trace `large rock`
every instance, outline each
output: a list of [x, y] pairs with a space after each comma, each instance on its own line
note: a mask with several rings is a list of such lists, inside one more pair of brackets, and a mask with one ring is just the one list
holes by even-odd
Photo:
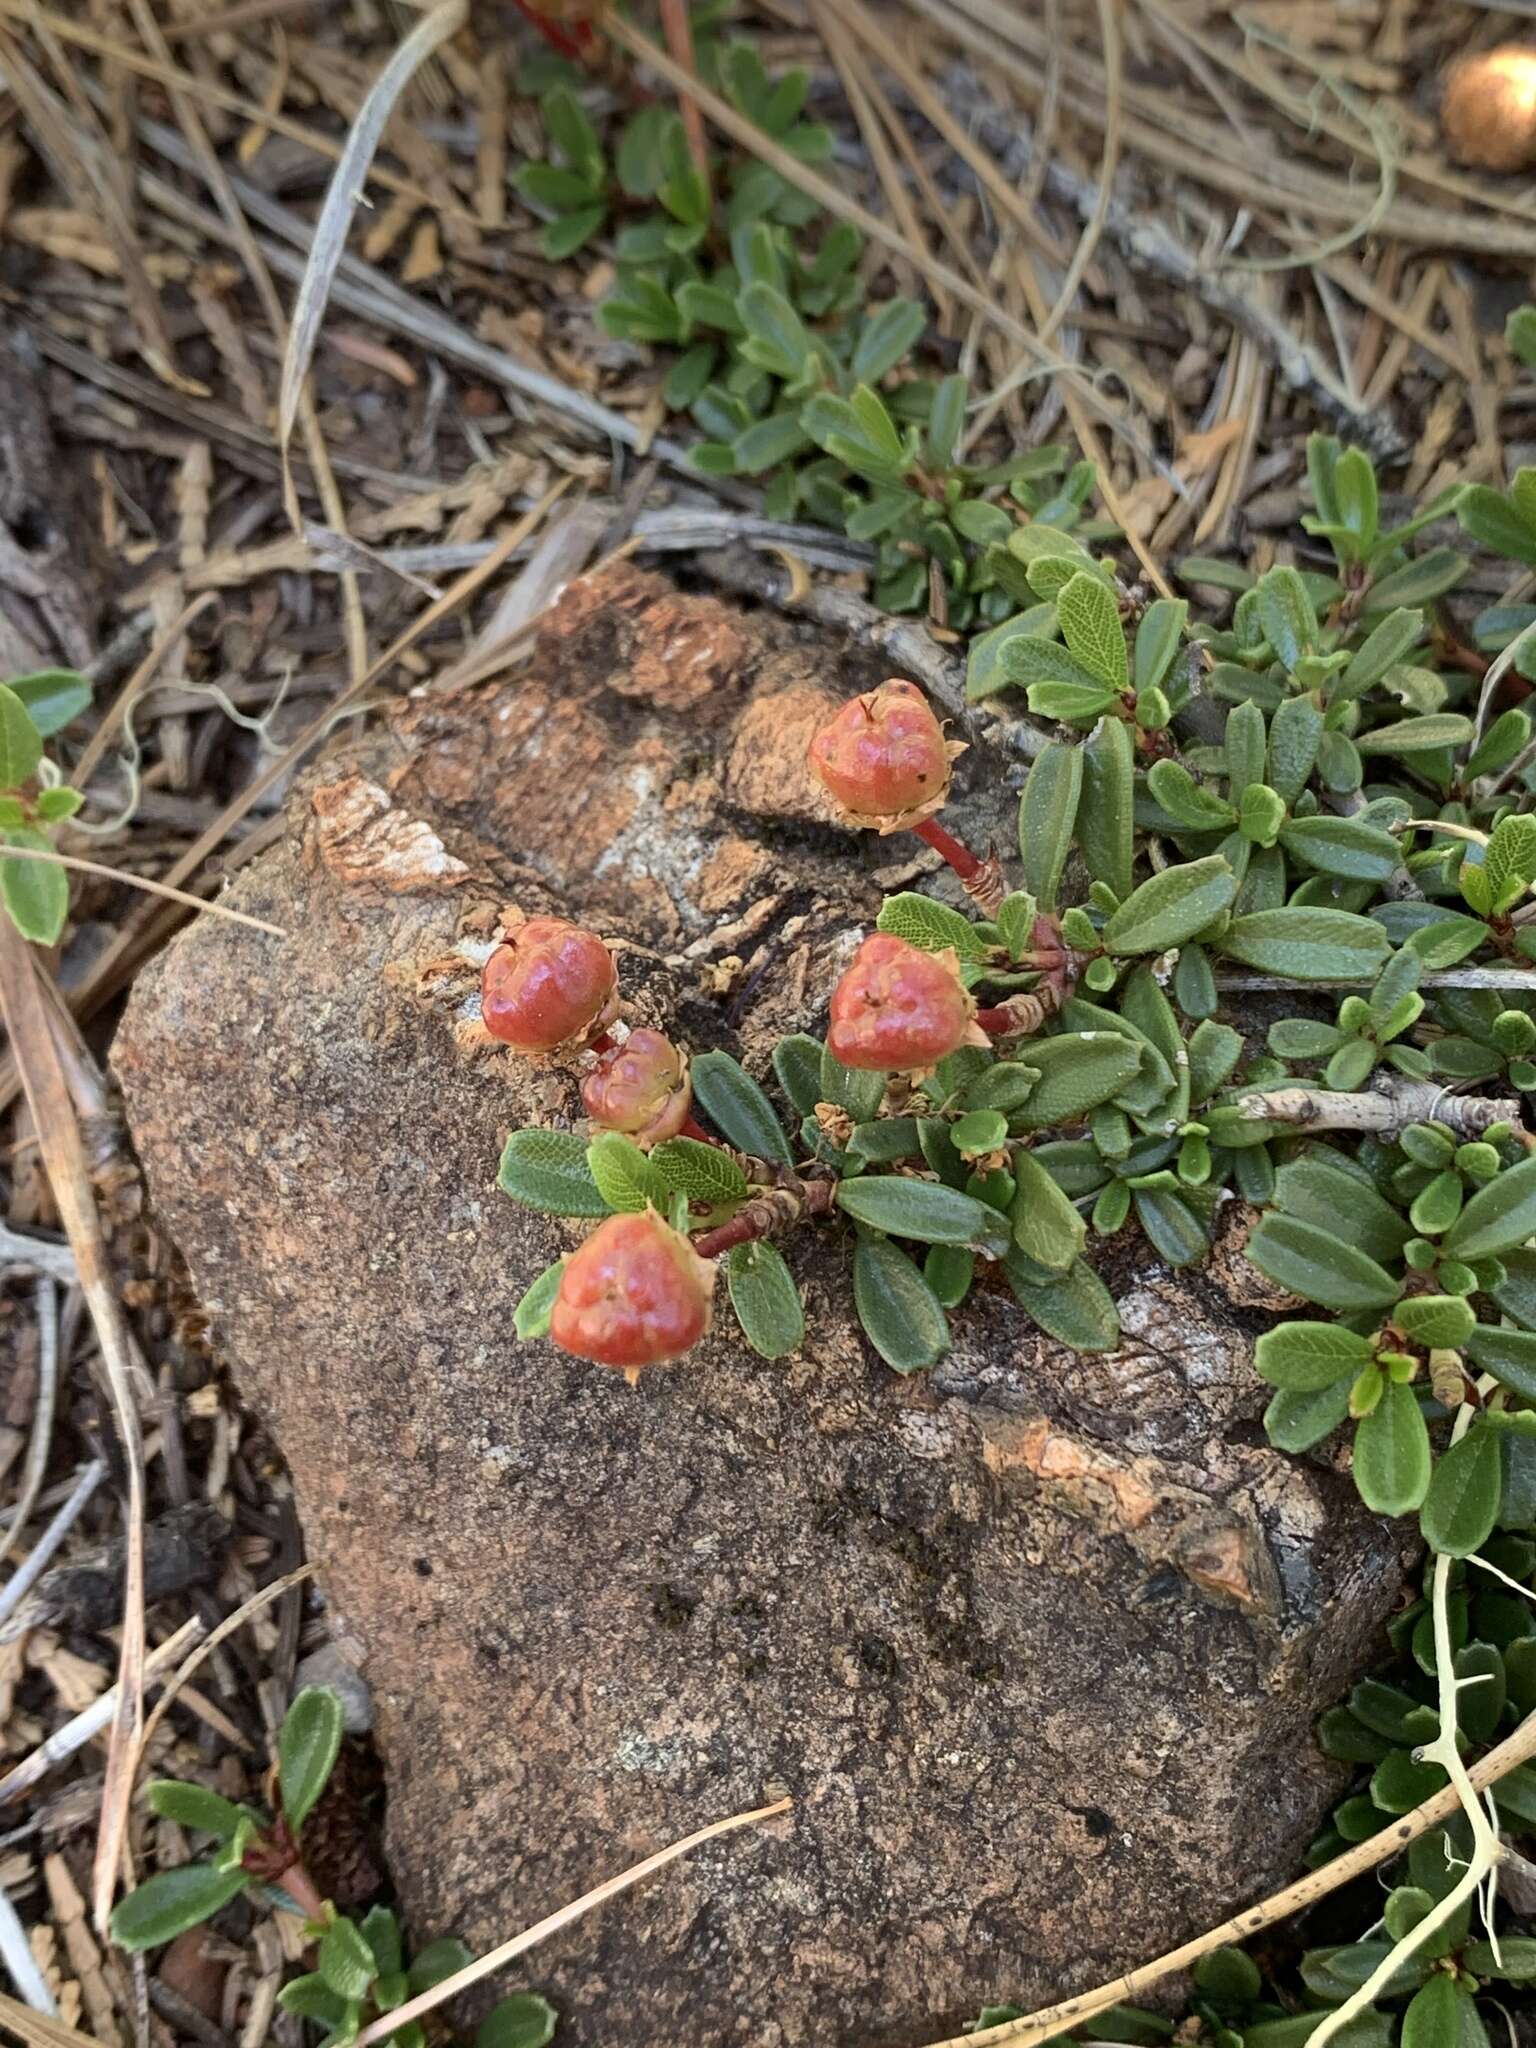
[[1159, 1950], [1285, 1875], [1338, 1783], [1309, 1727], [1372, 1649], [1400, 1578], [1394, 1542], [1332, 1469], [1285, 1460], [1264, 1445], [1239, 1260], [1170, 1276], [1129, 1236], [1105, 1254], [1127, 1333], [1116, 1357], [1083, 1359], [1040, 1337], [1006, 1295], [980, 1291], [939, 1370], [904, 1382], [871, 1357], [848, 1313], [847, 1248], [833, 1226], [790, 1246], [811, 1310], [803, 1354], [766, 1365], [722, 1327], [698, 1356], [639, 1385], [511, 1338], [514, 1302], [571, 1231], [513, 1208], [491, 1185], [506, 1129], [576, 1114], [572, 1077], [517, 1065], [476, 1037], [472, 970], [500, 904], [574, 907], [617, 934], [634, 1018], [672, 1022], [691, 1044], [736, 1044], [760, 1072], [775, 1036], [808, 1020], [877, 900], [871, 869], [901, 867], [913, 842], [856, 843], [820, 824], [776, 735], [803, 725], [817, 692], [869, 684], [859, 660], [628, 571], [571, 592], [529, 671], [499, 690], [413, 700], [390, 731], [330, 759], [294, 797], [287, 840], [240, 877], [234, 899], [288, 928], [286, 944], [203, 918], [139, 981], [115, 1055], [155, 1200], [184, 1251], [243, 1385], [291, 1461], [310, 1546], [347, 1628], [365, 1644], [389, 1774], [392, 1865], [416, 1928], [489, 1945], [678, 1834], [787, 1788], [793, 1817], [715, 1846], [577, 1926], [530, 1961], [566, 2013], [569, 2045], [914, 2043], [998, 1997], [1042, 1999]]

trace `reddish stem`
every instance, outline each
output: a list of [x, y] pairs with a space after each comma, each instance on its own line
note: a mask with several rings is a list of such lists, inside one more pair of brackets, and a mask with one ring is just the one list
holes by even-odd
[[559, 54], [571, 60], [582, 61], [593, 47], [594, 37], [590, 25], [584, 22], [573, 23], [571, 34], [538, 11], [530, 0], [512, 0], [517, 9]]
[[910, 828], [941, 856], [963, 882], [971, 880], [980, 872], [982, 864], [964, 845], [930, 817]]
[[719, 1140], [704, 1129], [690, 1113], [680, 1128], [679, 1134], [719, 1149], [723, 1149]]
[[712, 1231], [704, 1233], [692, 1240], [694, 1250], [704, 1259], [711, 1259], [739, 1245], [753, 1241], [766, 1235], [772, 1220], [749, 1205], [727, 1223]]
[[609, 1031], [604, 1031], [598, 1038], [592, 1041], [586, 1049], [594, 1054], [599, 1056], [615, 1047], [617, 1043]]
[[1001, 1035], [1017, 1034], [1017, 1027], [1006, 1008], [978, 1008], [975, 1021], [984, 1032]]

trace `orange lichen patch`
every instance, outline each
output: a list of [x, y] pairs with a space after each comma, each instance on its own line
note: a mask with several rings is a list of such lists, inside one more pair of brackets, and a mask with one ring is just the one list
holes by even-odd
[[806, 754], [812, 739], [838, 709], [840, 699], [818, 686], [801, 683], [766, 697], [754, 698], [739, 722], [724, 775], [727, 801], [759, 817], [814, 823], [835, 823], [841, 814], [833, 798], [806, 770]]
[[1136, 1471], [1103, 1452], [1055, 1429], [1044, 1417], [1027, 1421], [989, 1426], [982, 1443], [983, 1458], [989, 1470], [999, 1474], [1022, 1465], [1042, 1484], [1065, 1495], [1078, 1509], [1125, 1531], [1140, 1529], [1160, 1506], [1160, 1495]]
[[315, 789], [311, 800], [316, 822], [315, 847], [322, 864], [342, 882], [355, 885], [372, 884], [393, 893], [446, 890], [462, 885], [472, 872], [464, 862], [449, 854], [441, 839], [423, 822], [397, 811], [381, 786], [358, 775]]
[[1177, 1547], [1177, 1562], [1182, 1570], [1202, 1591], [1251, 1607], [1262, 1603], [1253, 1583], [1251, 1544], [1245, 1532], [1236, 1525], [1202, 1528], [1189, 1532]]
[[697, 904], [706, 913], [715, 914], [741, 903], [764, 887], [774, 872], [774, 859], [764, 848], [740, 837], [729, 837], [722, 842], [699, 876], [695, 892]]

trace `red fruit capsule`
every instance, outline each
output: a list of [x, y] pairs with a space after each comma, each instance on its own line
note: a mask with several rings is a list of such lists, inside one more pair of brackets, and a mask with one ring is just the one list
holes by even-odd
[[547, 1053], [572, 1041], [587, 1040], [606, 1029], [618, 1012], [617, 974], [613, 958], [600, 938], [564, 920], [536, 916], [518, 927], [487, 961], [482, 980], [482, 1017], [489, 1033], [524, 1054]]
[[627, 1371], [677, 1358], [697, 1344], [709, 1331], [715, 1267], [653, 1211], [615, 1215], [607, 1219], [565, 1263], [551, 1316], [550, 1335], [557, 1346], [573, 1355]]
[[927, 953], [892, 934], [876, 932], [865, 940], [835, 989], [830, 1006], [829, 1050], [846, 1067], [861, 1070], [902, 1073], [926, 1070], [964, 1044], [990, 1043], [975, 1022], [975, 1006], [960, 980], [955, 952]]
[[588, 1115], [598, 1127], [624, 1133], [646, 1148], [678, 1134], [688, 1119], [693, 1096], [684, 1058], [679, 1049], [663, 1034], [644, 1028], [632, 1031], [625, 1043], [605, 1051], [582, 1083], [581, 1094]]
[[908, 828], [940, 809], [948, 796], [951, 761], [963, 748], [946, 740], [941, 725], [921, 692], [910, 682], [890, 679], [872, 692], [849, 701], [811, 741], [808, 756], [810, 768], [841, 807], [847, 822], [888, 831]]

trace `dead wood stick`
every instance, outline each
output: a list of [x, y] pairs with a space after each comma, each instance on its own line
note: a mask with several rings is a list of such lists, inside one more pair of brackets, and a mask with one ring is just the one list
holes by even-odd
[[1245, 1120], [1286, 1124], [1307, 1130], [1334, 1130], [1390, 1135], [1417, 1123], [1438, 1122], [1464, 1139], [1475, 1139], [1500, 1122], [1521, 1123], [1518, 1101], [1474, 1096], [1457, 1096], [1433, 1082], [1398, 1079], [1364, 1091], [1343, 1093], [1301, 1086], [1242, 1095], [1236, 1104]]

